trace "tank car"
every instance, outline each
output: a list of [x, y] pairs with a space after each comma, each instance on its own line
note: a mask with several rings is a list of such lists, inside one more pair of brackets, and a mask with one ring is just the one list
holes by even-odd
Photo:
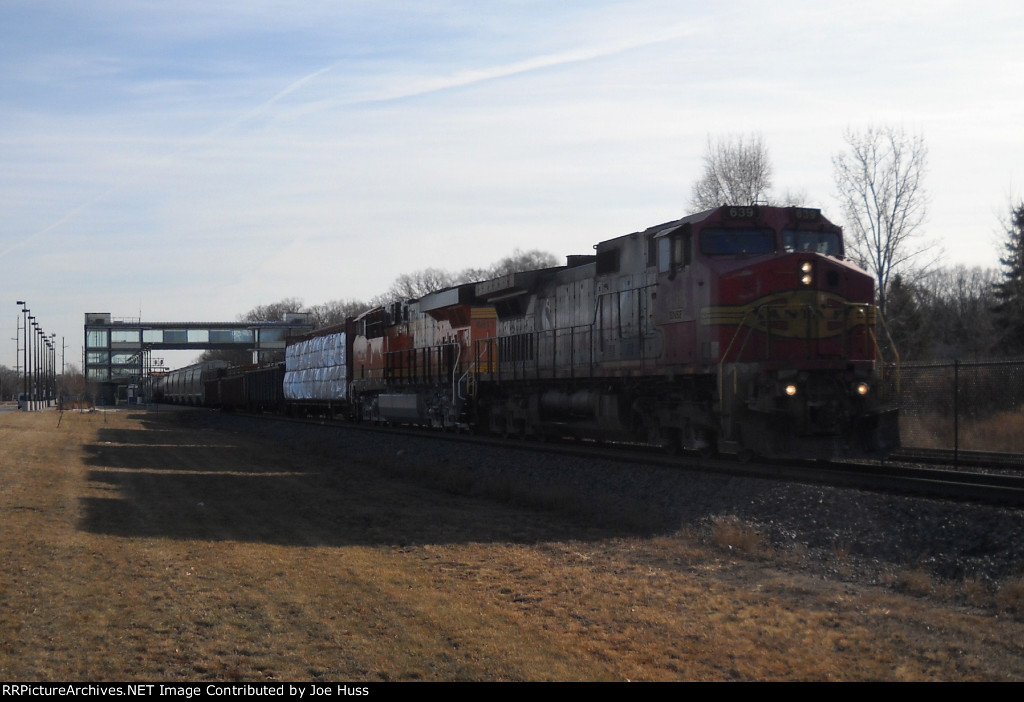
[[571, 257], [565, 267], [510, 275], [476, 285], [477, 298], [493, 304], [498, 317], [494, 364], [478, 378], [477, 421], [496, 432], [532, 435], [565, 435], [650, 441], [667, 447], [750, 455], [822, 458], [884, 452], [898, 442], [895, 407], [879, 369], [871, 276], [845, 260], [841, 230], [812, 208], [720, 207], [597, 244], [595, 256]]

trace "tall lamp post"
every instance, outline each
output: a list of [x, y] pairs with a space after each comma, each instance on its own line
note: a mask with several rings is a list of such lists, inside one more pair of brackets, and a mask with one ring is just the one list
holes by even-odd
[[23, 388], [21, 408], [27, 410], [39, 409], [49, 406], [56, 389], [55, 333], [47, 334], [32, 314], [26, 302], [20, 300], [15, 303], [20, 305], [23, 317], [20, 336], [23, 340], [21, 348], [15, 350], [23, 352]]
[[37, 319], [32, 321], [33, 330], [35, 335], [33, 350], [33, 357], [32, 361], [33, 371], [32, 383], [33, 409], [40, 409], [41, 405], [41, 397], [43, 381], [42, 355], [43, 357], [42, 344], [43, 333]]
[[46, 352], [45, 347], [46, 337], [41, 325], [37, 327], [38, 342], [37, 345], [37, 370], [36, 374], [37, 396], [37, 409], [42, 409], [45, 405], [46, 371]]
[[22, 332], [23, 344], [22, 348], [23, 356], [22, 370], [23, 376], [23, 402], [22, 409], [27, 410], [28, 384], [27, 366], [28, 356], [27, 346], [28, 340], [27, 325], [28, 327], [27, 317], [29, 310], [25, 301], [17, 301], [16, 304], [22, 306], [23, 321], [22, 328]]
[[30, 411], [35, 409], [34, 401], [35, 395], [35, 340], [37, 325], [35, 317], [31, 313], [28, 317], [30, 327], [28, 336], [29, 344], [28, 388], [28, 403]]
[[48, 406], [52, 403], [56, 404], [58, 399], [57, 390], [57, 379], [55, 333], [51, 333], [48, 345], [50, 352], [50, 356], [49, 360], [50, 366], [50, 392]]
[[51, 367], [50, 362], [50, 344], [48, 335], [43, 331], [42, 336], [43, 345], [42, 350], [43, 388], [41, 398], [43, 408], [49, 407], [50, 403]]

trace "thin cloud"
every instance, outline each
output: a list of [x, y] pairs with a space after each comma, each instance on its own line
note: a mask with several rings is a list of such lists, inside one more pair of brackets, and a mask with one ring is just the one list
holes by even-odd
[[443, 91], [470, 86], [539, 70], [600, 59], [693, 35], [697, 31], [688, 25], [676, 25], [642, 39], [591, 47], [583, 47], [539, 56], [506, 64], [480, 69], [459, 71], [451, 75], [425, 78], [391, 89], [369, 94], [353, 100], [349, 104], [361, 104], [393, 101], [423, 96]]
[[[502, 65], [480, 69], [460, 71], [452, 75], [424, 79], [405, 86], [352, 100], [349, 105], [401, 100], [474, 85], [535, 71], [604, 58], [678, 39], [693, 34], [696, 30], [684, 25], [677, 25], [642, 39], [574, 49], [535, 57]], [[344, 61], [337, 61], [316, 70], [294, 81], [267, 100], [197, 137], [186, 142], [165, 157], [151, 164], [147, 170], [156, 170], [214, 140], [219, 136], [268, 112], [273, 106], [344, 64]], [[70, 222], [85, 211], [106, 200], [129, 184], [138, 182], [138, 178], [134, 177], [111, 187], [99, 195], [79, 205], [47, 226], [10, 245], [0, 252], [0, 259], [40, 237]]]
[[[151, 163], [145, 170], [151, 173], [168, 165], [183, 155], [213, 141], [216, 137], [265, 112], [275, 104], [322, 75], [327, 73], [337, 67], [338, 61], [327, 66], [310, 73], [295, 81], [266, 101], [196, 138], [189, 140], [164, 157]], [[67, 224], [89, 209], [109, 199], [124, 188], [138, 183], [140, 177], [136, 174], [110, 187], [98, 195], [80, 204], [64, 214], [50, 224], [9, 245], [0, 251], [0, 260], [37, 239]]]

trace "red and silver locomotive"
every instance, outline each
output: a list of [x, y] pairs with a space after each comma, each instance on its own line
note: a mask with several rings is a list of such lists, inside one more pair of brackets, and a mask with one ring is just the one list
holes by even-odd
[[597, 244], [595, 256], [570, 261], [566, 268], [517, 274], [477, 285], [477, 295], [494, 304], [499, 316], [496, 370], [481, 379], [478, 411], [487, 425], [501, 431], [642, 439], [673, 447], [746, 455], [828, 457], [886, 451], [897, 443], [896, 410], [878, 367], [872, 278], [843, 259], [842, 230], [811, 208], [722, 207]]
[[836, 457], [886, 453], [898, 444], [897, 412], [888, 382], [880, 368], [872, 278], [844, 259], [842, 231], [814, 209], [753, 206], [717, 208], [596, 244], [594, 255], [568, 257], [566, 266], [515, 273], [371, 310], [336, 328], [289, 341], [284, 394], [290, 405], [318, 405], [365, 420], [475, 429], [522, 436], [567, 436], [651, 442], [671, 448], [775, 457]]

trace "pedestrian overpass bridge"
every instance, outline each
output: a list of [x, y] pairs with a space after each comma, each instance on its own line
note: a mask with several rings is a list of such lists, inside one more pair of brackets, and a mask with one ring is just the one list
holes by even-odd
[[100, 394], [113, 396], [119, 386], [134, 384], [149, 376], [153, 369], [151, 353], [172, 350], [234, 350], [252, 353], [255, 364], [277, 352], [282, 356], [287, 337], [308, 332], [313, 328], [307, 313], [287, 313], [283, 322], [145, 322], [137, 318], [112, 318], [111, 313], [85, 313], [84, 373], [87, 381], [105, 386]]

